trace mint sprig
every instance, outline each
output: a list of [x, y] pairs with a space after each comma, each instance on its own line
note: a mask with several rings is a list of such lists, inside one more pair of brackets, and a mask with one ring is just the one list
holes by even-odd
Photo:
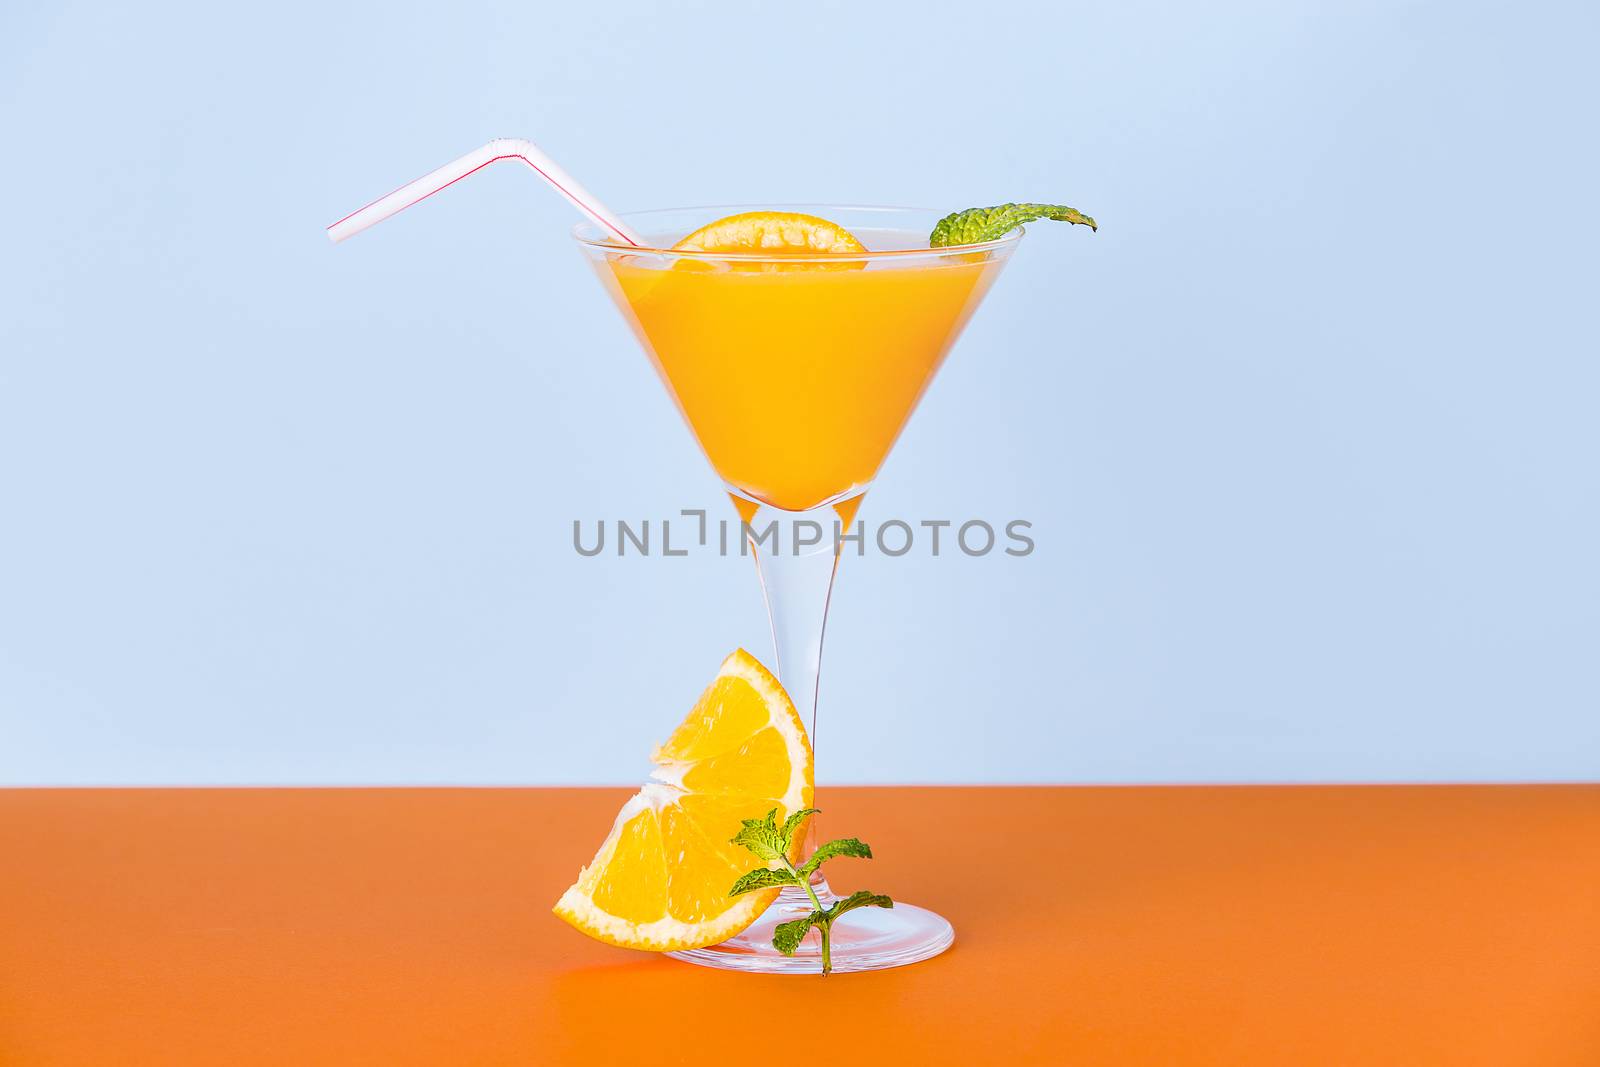
[[930, 247], [941, 247], [974, 244], [997, 240], [1022, 224], [1039, 219], [1046, 219], [1084, 225], [1097, 231], [1097, 224], [1093, 218], [1067, 206], [1029, 203], [1008, 203], [989, 207], [973, 208], [947, 215], [936, 224], [930, 236]]
[[761, 819], [742, 820], [742, 829], [730, 840], [769, 864], [775, 862], [780, 866], [757, 868], [740, 877], [729, 891], [731, 897], [761, 889], [788, 886], [801, 886], [810, 898], [814, 910], [808, 915], [779, 924], [774, 930], [773, 945], [784, 955], [793, 956], [813, 926], [819, 931], [823, 976], [831, 972], [831, 926], [840, 916], [862, 907], [893, 908], [893, 901], [887, 895], [860, 890], [824, 908], [810, 884], [810, 878], [827, 860], [842, 856], [871, 859], [871, 847], [855, 838], [836, 839], [823, 844], [798, 868], [788, 858], [794, 835], [807, 817], [818, 812], [813, 808], [802, 809], [790, 815], [781, 826], [776, 822], [777, 811], [775, 807]]

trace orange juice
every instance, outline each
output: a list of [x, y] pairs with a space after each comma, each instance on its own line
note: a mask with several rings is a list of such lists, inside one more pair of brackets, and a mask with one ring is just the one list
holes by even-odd
[[648, 257], [610, 255], [596, 267], [626, 315], [715, 470], [729, 486], [776, 508], [798, 512], [854, 495], [869, 485], [937, 368], [1000, 269], [1004, 258], [976, 252], [973, 256], [933, 258], [912, 256], [834, 263], [803, 260], [784, 265], [691, 261], [651, 262]]

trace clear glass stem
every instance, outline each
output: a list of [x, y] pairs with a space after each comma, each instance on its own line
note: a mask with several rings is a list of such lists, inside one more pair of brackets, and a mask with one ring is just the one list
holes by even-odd
[[[776, 659], [775, 671], [808, 728], [814, 753], [817, 745], [817, 709], [822, 647], [831, 593], [838, 566], [841, 513], [834, 504], [803, 512], [783, 511], [736, 496], [744, 522], [746, 549], [754, 556], [771, 626]], [[817, 843], [817, 817], [808, 823], [806, 851], [813, 851]], [[811, 879], [818, 896], [829, 896], [826, 880], [819, 870]]]
[[[860, 493], [808, 512], [784, 512], [734, 494], [734, 501], [746, 526], [745, 552], [754, 554], [765, 597], [776, 651], [776, 671], [803, 719], [809, 719], [813, 749], [816, 741], [818, 682], [826, 617], [842, 544], [835, 532], [850, 534]], [[819, 871], [806, 887], [786, 886], [772, 905], [748, 928], [718, 945], [669, 953], [676, 958], [703, 966], [763, 973], [815, 974], [820, 971], [861, 971], [903, 966], [941, 953], [954, 942], [951, 925], [936, 913], [898, 900], [892, 909], [864, 908], [851, 912], [845, 922], [829, 930], [826, 950], [818, 936], [808, 935], [793, 955], [780, 954], [772, 943], [777, 925], [829, 906], [836, 898]], [[817, 818], [811, 819], [805, 848], [814, 850], [818, 841]]]

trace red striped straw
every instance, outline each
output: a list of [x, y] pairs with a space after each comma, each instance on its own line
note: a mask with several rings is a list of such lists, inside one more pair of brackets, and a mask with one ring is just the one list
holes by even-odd
[[489, 165], [502, 160], [517, 160], [524, 163], [595, 223], [627, 245], [642, 246], [644, 241], [529, 140], [508, 138], [496, 140], [386, 195], [327, 227], [328, 238], [338, 243], [431, 196]]

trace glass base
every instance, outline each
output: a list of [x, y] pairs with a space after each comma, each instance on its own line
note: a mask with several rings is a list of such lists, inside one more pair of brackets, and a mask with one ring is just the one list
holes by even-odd
[[[928, 959], [948, 949], [955, 939], [951, 923], [930, 910], [897, 902], [892, 909], [859, 908], [840, 918], [831, 933], [831, 956], [833, 972], [869, 971], [898, 967]], [[671, 957], [701, 966], [761, 973], [816, 974], [821, 972], [820, 935], [812, 930], [793, 957], [781, 955], [772, 945], [772, 931], [776, 924], [809, 914], [813, 906], [802, 889], [784, 889], [773, 905], [745, 931], [716, 946], [666, 953]], [[835, 899], [824, 884], [815, 887], [825, 907]]]

